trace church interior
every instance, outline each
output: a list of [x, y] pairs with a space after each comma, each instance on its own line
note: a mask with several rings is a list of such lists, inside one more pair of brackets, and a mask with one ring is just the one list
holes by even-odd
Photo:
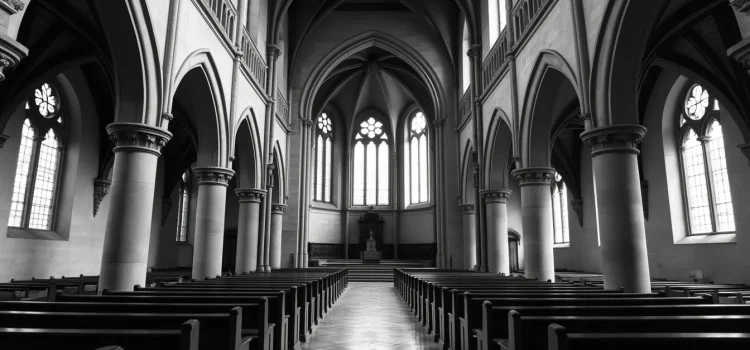
[[750, 343], [750, 250], [750, 203], [750, 137], [750, 0], [0, 0], [0, 343], [3, 349], [352, 349], [418, 349], [465, 350], [685, 348], [748, 349]]

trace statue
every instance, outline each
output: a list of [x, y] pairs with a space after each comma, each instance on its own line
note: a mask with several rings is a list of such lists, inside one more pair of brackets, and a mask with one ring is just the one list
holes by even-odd
[[366, 251], [377, 251], [376, 241], [375, 240], [373, 236], [373, 232], [374, 231], [370, 230], [369, 237], [366, 244]]

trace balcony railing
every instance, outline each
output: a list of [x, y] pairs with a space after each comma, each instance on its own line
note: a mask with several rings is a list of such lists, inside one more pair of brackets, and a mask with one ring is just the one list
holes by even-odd
[[459, 108], [460, 120], [463, 120], [470, 115], [472, 110], [471, 109], [472, 105], [470, 95], [471, 97], [471, 90], [470, 92], [471, 86], [464, 94], [461, 98], [459, 102]]
[[277, 91], [277, 96], [276, 107], [277, 113], [281, 120], [285, 122], [289, 122], [289, 105], [287, 100], [285, 99], [280, 90]]
[[267, 68], [266, 63], [251, 38], [247, 30], [243, 28], [243, 32], [242, 39], [240, 43], [240, 49], [243, 54], [242, 62], [251, 77], [261, 89], [264, 89], [266, 80]]
[[236, 10], [230, 0], [202, 0], [202, 1], [223, 31], [229, 41], [233, 41], [236, 28], [238, 15]]
[[514, 7], [512, 14], [513, 26], [514, 24], [515, 41], [518, 42], [525, 34], [540, 13], [544, 12], [543, 9], [553, 0], [520, 0]]
[[482, 87], [484, 88], [488, 87], [491, 83], [501, 72], [506, 62], [506, 55], [508, 51], [508, 42], [507, 38], [508, 34], [508, 30], [503, 30], [495, 43], [495, 44], [485, 59], [482, 65]]

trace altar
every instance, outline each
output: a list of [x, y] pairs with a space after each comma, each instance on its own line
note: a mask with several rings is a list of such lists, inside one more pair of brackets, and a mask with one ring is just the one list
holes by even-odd
[[362, 259], [363, 264], [375, 264], [380, 263], [382, 255], [382, 247], [383, 243], [382, 234], [384, 220], [383, 220], [382, 216], [376, 213], [373, 206], [369, 206], [369, 211], [361, 216], [359, 220], [360, 228], [360, 238], [359, 242], [360, 252], [360, 259]]

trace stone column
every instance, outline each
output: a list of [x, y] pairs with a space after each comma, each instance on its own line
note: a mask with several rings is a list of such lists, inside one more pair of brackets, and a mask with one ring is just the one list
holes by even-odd
[[193, 169], [198, 181], [198, 193], [196, 213], [195, 239], [193, 253], [192, 279], [214, 278], [221, 275], [223, 245], [226, 191], [229, 181], [234, 174], [233, 170], [217, 167], [197, 167]]
[[507, 200], [511, 193], [511, 190], [486, 190], [481, 193], [485, 201], [487, 228], [487, 242], [488, 264], [489, 272], [510, 275], [510, 268], [508, 232]]
[[646, 128], [639, 125], [615, 125], [601, 127], [584, 132], [579, 137], [592, 148], [592, 163], [597, 201], [598, 217], [601, 241], [602, 266], [605, 289], [612, 290], [624, 287], [625, 292], [646, 293], [651, 291], [641, 189], [637, 158], [639, 153], [637, 146], [645, 135]]
[[135, 284], [145, 285], [151, 226], [156, 169], [161, 149], [172, 136], [167, 130], [137, 123], [114, 123], [107, 126], [107, 132], [115, 143], [114, 152], [115, 156], [110, 189], [110, 208], [106, 224], [98, 290], [125, 291], [132, 290]]
[[270, 247], [270, 266], [272, 269], [281, 268], [282, 228], [283, 216], [287, 206], [283, 204], [272, 204], [271, 228]]
[[537, 278], [543, 281], [549, 280], [554, 282], [553, 231], [553, 223], [550, 181], [555, 172], [554, 168], [542, 167], [516, 169], [512, 173], [519, 181], [521, 189], [522, 215], [522, 222], [524, 233], [523, 241], [524, 253], [525, 277], [530, 278]]
[[259, 238], [259, 232], [260, 204], [267, 192], [260, 189], [252, 189], [243, 188], [234, 190], [239, 200], [239, 212], [238, 219], [236, 259], [235, 272], [239, 274], [253, 272], [257, 271], [257, 261]]
[[463, 204], [459, 205], [463, 212], [463, 238], [464, 247], [463, 245], [464, 255], [464, 265], [465, 269], [472, 269], [480, 264], [477, 262], [476, 245], [476, 237], [475, 214], [474, 204], [468, 203], [470, 204]]

